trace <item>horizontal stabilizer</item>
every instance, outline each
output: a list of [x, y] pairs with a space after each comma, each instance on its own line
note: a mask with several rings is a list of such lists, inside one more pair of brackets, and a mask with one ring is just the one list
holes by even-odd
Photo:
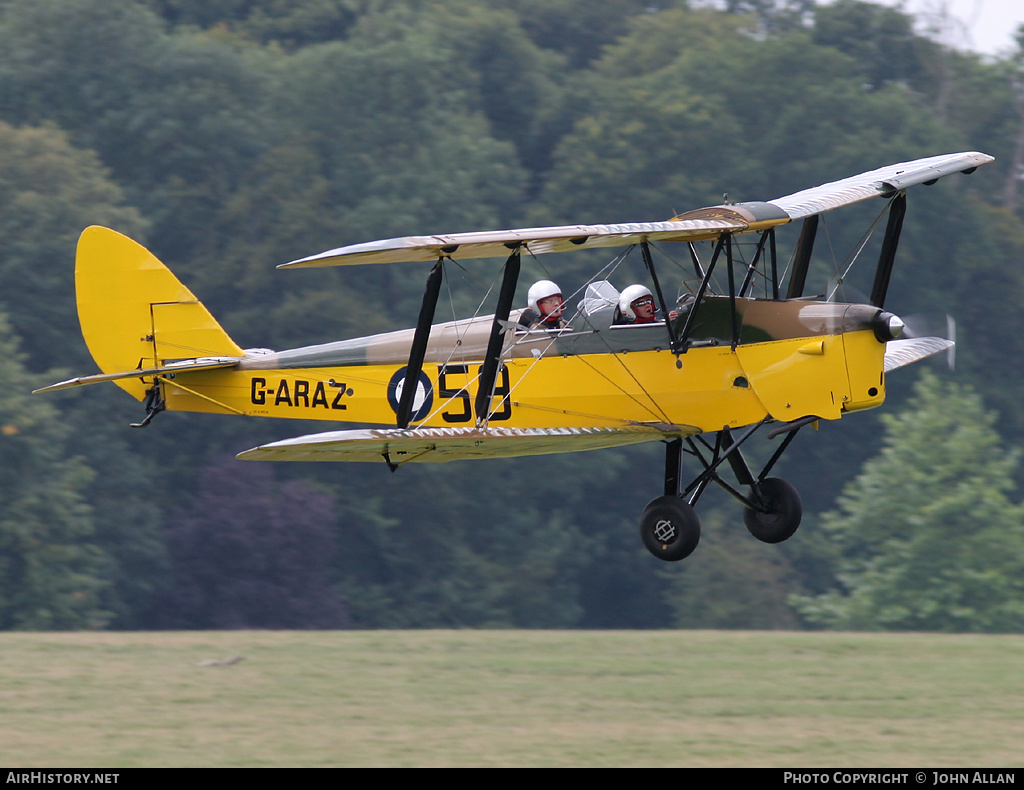
[[396, 466], [409, 461], [429, 462], [512, 457], [593, 450], [695, 434], [699, 431], [691, 426], [655, 425], [644, 424], [610, 428], [439, 428], [347, 430], [315, 434], [279, 441], [240, 453], [237, 457], [243, 460], [294, 461], [337, 461], [388, 462]]
[[932, 337], [922, 337], [888, 341], [884, 355], [884, 372], [889, 372], [950, 349], [956, 344], [952, 341], [944, 338]]
[[53, 391], [102, 382], [134, 378], [152, 377], [160, 375], [169, 376], [180, 372], [231, 367], [237, 364], [242, 358], [238, 357], [217, 357], [186, 360], [179, 362], [169, 363], [162, 366], [111, 373], [96, 374], [82, 377], [77, 377], [32, 391], [36, 393]]

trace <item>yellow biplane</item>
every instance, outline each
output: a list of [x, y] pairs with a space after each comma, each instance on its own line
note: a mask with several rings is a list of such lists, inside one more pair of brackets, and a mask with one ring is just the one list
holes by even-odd
[[[381, 426], [329, 431], [266, 444], [239, 454], [245, 460], [377, 461], [393, 470], [408, 462], [437, 462], [571, 452], [660, 440], [666, 446], [664, 493], [646, 506], [640, 524], [644, 545], [661, 560], [680, 560], [696, 548], [701, 528], [693, 506], [713, 481], [742, 502], [747, 528], [759, 540], [775, 544], [793, 535], [801, 520], [801, 500], [791, 484], [768, 475], [801, 427], [883, 404], [886, 372], [947, 349], [951, 339], [903, 336], [903, 321], [882, 309], [906, 208], [906, 189], [955, 173], [970, 173], [993, 157], [970, 151], [895, 164], [767, 202], [730, 203], [692, 211], [663, 222], [567, 226], [398, 238], [343, 247], [284, 264], [280, 268], [419, 262], [429, 273], [416, 328], [290, 350], [242, 349], [227, 335], [200, 301], [149, 251], [116, 231], [90, 226], [80, 236], [76, 265], [77, 306], [85, 342], [102, 373], [54, 384], [45, 391], [110, 380], [146, 405], [145, 424], [163, 410], [322, 420]], [[595, 279], [581, 288], [577, 311], [553, 328], [523, 324], [514, 306], [522, 256], [607, 247], [639, 249], [662, 318], [645, 324], [617, 323], [619, 292], [608, 279]], [[866, 304], [838, 303], [831, 292], [810, 299], [802, 294], [821, 213], [874, 197], [886, 198], [887, 219], [870, 296]], [[504, 257], [494, 314], [434, 324], [436, 306], [447, 268], [471, 258]], [[651, 252], [676, 242], [693, 273], [668, 303]], [[770, 460], [755, 475], [740, 450], [758, 429], [770, 424], [768, 438], [782, 438]], [[776, 228], [802, 219], [800, 234], [784, 273], [776, 257]], [[687, 484], [681, 479], [684, 456], [694, 458], [702, 470]], [[752, 234], [742, 253], [740, 238]]]

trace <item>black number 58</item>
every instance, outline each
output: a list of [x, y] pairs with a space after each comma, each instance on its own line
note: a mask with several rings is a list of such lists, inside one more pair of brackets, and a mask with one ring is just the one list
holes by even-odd
[[[472, 397], [466, 388], [454, 388], [448, 385], [447, 376], [465, 376], [468, 372], [468, 366], [464, 364], [439, 365], [437, 386], [439, 397], [444, 401], [450, 401], [455, 409], [442, 412], [442, 419], [448, 423], [465, 423], [471, 421], [473, 417]], [[499, 371], [500, 375], [495, 387], [494, 397], [501, 397], [501, 407], [496, 411], [492, 412], [489, 419], [494, 422], [511, 419], [512, 409], [510, 399], [510, 381], [507, 366], [502, 365]], [[477, 370], [478, 376], [482, 367]]]

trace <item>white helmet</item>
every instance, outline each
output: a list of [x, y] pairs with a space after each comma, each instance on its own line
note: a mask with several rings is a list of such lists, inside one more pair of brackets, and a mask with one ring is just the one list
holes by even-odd
[[646, 297], [652, 297], [652, 292], [645, 286], [638, 284], [634, 284], [624, 289], [619, 296], [618, 306], [621, 314], [630, 322], [635, 321], [637, 317], [635, 312], [632, 308], [632, 303], [641, 298]]
[[538, 314], [541, 312], [538, 304], [541, 300], [554, 296], [561, 296], [561, 290], [558, 285], [549, 280], [541, 280], [534, 283], [530, 288], [528, 292], [528, 305], [531, 310]]

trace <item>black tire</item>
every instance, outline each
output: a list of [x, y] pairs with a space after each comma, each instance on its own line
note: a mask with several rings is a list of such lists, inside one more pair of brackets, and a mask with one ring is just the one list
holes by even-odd
[[662, 496], [650, 502], [644, 510], [640, 519], [640, 529], [642, 540], [646, 548], [656, 557], [665, 561], [679, 561], [691, 554], [697, 546], [700, 536], [700, 525], [699, 520], [692, 506], [678, 496]]
[[751, 499], [761, 499], [769, 512], [748, 509], [744, 510], [744, 521], [749, 532], [760, 541], [771, 544], [783, 542], [792, 536], [799, 527], [802, 516], [802, 507], [799, 494], [791, 484], [781, 478], [768, 478], [752, 486]]

